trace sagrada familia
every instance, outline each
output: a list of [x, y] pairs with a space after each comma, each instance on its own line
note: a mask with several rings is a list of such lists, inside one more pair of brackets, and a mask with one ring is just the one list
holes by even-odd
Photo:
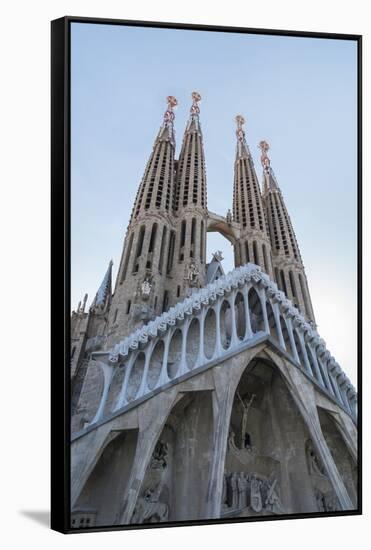
[[[136, 196], [125, 238], [116, 281], [112, 292], [112, 261], [89, 309], [86, 296], [71, 318], [71, 526], [76, 528], [232, 518], [357, 510], [357, 396], [354, 388], [318, 334], [306, 275], [295, 233], [282, 194], [268, 157], [269, 143], [261, 140], [262, 183], [260, 187], [245, 134], [243, 116], [237, 116], [237, 141], [234, 167], [233, 208], [224, 216], [208, 211], [205, 162], [198, 93], [193, 92], [191, 109], [178, 159], [176, 153], [174, 124], [176, 99], [171, 96]], [[235, 269], [225, 275], [220, 251], [215, 252], [208, 264], [206, 254], [207, 232], [217, 231], [233, 244]]]

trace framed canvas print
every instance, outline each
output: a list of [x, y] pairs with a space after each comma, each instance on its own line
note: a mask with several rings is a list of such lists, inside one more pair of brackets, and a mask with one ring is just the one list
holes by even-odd
[[361, 513], [360, 417], [361, 345], [361, 36], [65, 17], [52, 23], [52, 528], [69, 533], [103, 530], [302, 518]]

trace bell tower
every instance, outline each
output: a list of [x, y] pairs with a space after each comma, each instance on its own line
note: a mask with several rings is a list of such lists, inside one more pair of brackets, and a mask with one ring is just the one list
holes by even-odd
[[143, 177], [137, 193], [129, 224], [126, 232], [120, 264], [110, 310], [107, 345], [120, 340], [136, 328], [162, 312], [167, 294], [166, 286], [167, 276], [171, 272], [174, 255], [174, 247], [175, 235], [172, 210], [175, 175], [174, 157], [175, 153], [174, 108], [177, 104], [175, 96], [167, 96], [167, 105], [162, 124], [154, 143], [152, 152], [147, 163]]
[[236, 267], [250, 262], [258, 265], [272, 278], [271, 248], [268, 229], [260, 188], [249, 148], [247, 144], [243, 127], [245, 120], [241, 115], [237, 115], [235, 120], [237, 124], [236, 136], [237, 140], [234, 170], [233, 209], [233, 220], [240, 224], [240, 237], [234, 246], [235, 263]]
[[268, 156], [269, 144], [264, 140], [259, 143], [261, 151], [261, 161], [263, 169], [263, 197], [271, 238], [272, 259], [274, 271], [274, 277], [279, 287], [309, 321], [315, 323], [315, 319], [306, 276], [296, 236], [278, 183], [270, 164], [270, 160]]
[[193, 92], [189, 118], [185, 130], [177, 168], [176, 188], [174, 200], [174, 209], [176, 228], [175, 251], [173, 275], [175, 283], [173, 299], [173, 303], [190, 294], [193, 289], [204, 286], [206, 274], [206, 244], [207, 208], [205, 159], [202, 132], [199, 117], [200, 109], [198, 105], [202, 96], [197, 92]]

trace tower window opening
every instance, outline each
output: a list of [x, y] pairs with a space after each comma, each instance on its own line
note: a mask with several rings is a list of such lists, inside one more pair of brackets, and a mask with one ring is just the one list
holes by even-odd
[[169, 244], [168, 253], [167, 270], [167, 274], [169, 274], [173, 266], [174, 253], [175, 237], [175, 232], [173, 229], [170, 233]]
[[138, 261], [141, 255], [142, 251], [143, 244], [145, 232], [145, 227], [143, 224], [140, 228], [138, 238], [135, 257], [133, 265], [133, 273], [137, 273], [139, 268], [139, 261]]
[[191, 231], [191, 241], [190, 254], [190, 258], [193, 258], [194, 256], [195, 237], [196, 229], [196, 219], [194, 218], [192, 218]]
[[152, 259], [153, 253], [155, 246], [157, 230], [157, 223], [154, 223], [152, 227], [148, 252], [146, 266], [147, 269], [150, 269], [152, 264]]
[[130, 237], [128, 247], [126, 253], [123, 267], [121, 276], [120, 283], [122, 283], [125, 279], [130, 258], [133, 241], [134, 233], [132, 233]]
[[290, 271], [289, 274], [290, 284], [292, 292], [293, 297], [297, 297], [296, 287], [294, 277], [292, 271]]
[[304, 303], [305, 314], [309, 317], [310, 315], [310, 309], [308, 301], [308, 295], [306, 290], [306, 286], [303, 279], [302, 275], [299, 272], [299, 282]]
[[265, 270], [267, 274], [269, 269], [269, 266], [268, 257], [267, 253], [266, 246], [264, 243], [262, 246], [263, 253], [263, 257], [265, 266]]
[[258, 265], [259, 265], [259, 261], [257, 245], [256, 241], [253, 241], [253, 249], [254, 263]]
[[179, 249], [179, 262], [182, 262], [184, 259], [184, 250], [186, 231], [186, 220], [183, 220], [181, 224], [180, 246]]
[[287, 294], [288, 296], [286, 283], [284, 272], [283, 270], [280, 271], [281, 279], [281, 287], [287, 297]]
[[279, 272], [277, 268], [275, 268], [275, 280], [277, 284], [278, 288], [282, 290], [281, 284], [280, 283]]
[[249, 248], [248, 243], [249, 242], [245, 241], [245, 251], [246, 263], [249, 263], [250, 261]]
[[204, 222], [202, 219], [201, 223], [200, 248], [200, 261], [203, 262], [204, 260]]
[[167, 229], [164, 225], [163, 229], [161, 241], [160, 252], [158, 267], [159, 272], [160, 274], [162, 273], [164, 254], [165, 245], [167, 230]]
[[128, 300], [127, 304], [126, 313], [127, 314], [131, 313], [130, 312], [131, 306], [131, 300]]
[[168, 296], [168, 292], [169, 291], [165, 290], [163, 299], [162, 312], [165, 312], [167, 310], [168, 306], [169, 297]]

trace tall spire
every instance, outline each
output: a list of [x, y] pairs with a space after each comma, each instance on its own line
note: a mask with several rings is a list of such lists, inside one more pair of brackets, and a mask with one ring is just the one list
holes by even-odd
[[243, 158], [251, 158], [250, 152], [248, 146], [246, 142], [245, 133], [243, 126], [245, 123], [245, 118], [241, 115], [237, 115], [235, 119], [237, 125], [236, 134], [237, 139], [236, 152], [236, 161]]
[[163, 303], [167, 302], [164, 296], [171, 281], [170, 276], [174, 253], [175, 231], [173, 225], [173, 194], [175, 182], [175, 151], [174, 110], [178, 103], [174, 96], [170, 95], [166, 99], [167, 106], [139, 187], [126, 234], [113, 296], [108, 325], [107, 346], [116, 339], [123, 337], [136, 328], [162, 312]]
[[271, 167], [270, 160], [268, 156], [268, 152], [270, 147], [267, 141], [264, 140], [260, 141], [258, 146], [261, 150], [261, 162], [263, 169], [263, 195], [270, 189], [278, 189], [278, 184], [273, 171]]
[[243, 127], [245, 120], [241, 115], [237, 115], [235, 120], [237, 124], [236, 136], [237, 138], [235, 168], [234, 191], [233, 212], [235, 221], [241, 223], [243, 228], [248, 228], [257, 229], [267, 236], [267, 230], [260, 189], [252, 158], [247, 144]]
[[201, 95], [197, 92], [192, 92], [192, 104], [190, 109], [190, 113], [183, 139], [182, 147], [179, 158], [177, 174], [177, 184], [175, 200], [175, 210], [180, 210], [185, 207], [190, 206], [198, 206], [202, 208], [206, 208], [206, 180], [205, 161], [201, 127], [199, 119], [200, 108], [198, 104], [201, 99]]
[[177, 99], [173, 96], [167, 96], [166, 100], [168, 105], [166, 110], [164, 114], [163, 123], [160, 129], [159, 134], [157, 139], [161, 140], [165, 139], [169, 139], [175, 149], [175, 133], [173, 124], [175, 117], [174, 109], [178, 104]]
[[260, 265], [265, 272], [272, 276], [272, 269], [270, 251], [270, 242], [260, 188], [254, 165], [246, 139], [244, 128], [245, 120], [242, 115], [237, 115], [235, 119], [237, 125], [236, 134], [237, 139], [234, 172], [233, 213], [234, 221], [241, 225], [241, 233], [239, 241], [235, 245], [235, 264], [239, 265], [250, 262]]
[[292, 301], [310, 321], [314, 322], [314, 315], [305, 272], [299, 248], [293, 226], [285, 204], [284, 199], [273, 171], [268, 153], [270, 147], [267, 141], [263, 140], [258, 144], [261, 151], [261, 162], [263, 169], [263, 195], [271, 240], [272, 259], [274, 270], [274, 276], [278, 285]]
[[96, 294], [90, 309], [94, 309], [96, 311], [106, 311], [109, 307], [111, 302], [112, 292], [112, 270], [113, 262], [114, 261], [110, 260], [108, 267], [101, 284]]
[[192, 103], [184, 135], [177, 168], [176, 187], [174, 206], [175, 215], [182, 217], [177, 220], [175, 248], [175, 258], [177, 263], [174, 265], [173, 276], [178, 272], [181, 283], [177, 282], [177, 291], [176, 295], [178, 299], [187, 294], [190, 286], [199, 286], [204, 284], [206, 269], [206, 233], [207, 223], [206, 180], [205, 159], [201, 127], [199, 119], [201, 95], [194, 91], [192, 95]]
[[171, 209], [174, 172], [174, 163], [175, 141], [174, 121], [175, 117], [174, 108], [178, 103], [174, 96], [169, 96], [166, 98], [167, 104], [167, 108], [164, 114], [163, 121], [153, 146], [153, 150], [147, 163], [143, 177], [137, 193], [132, 213], [131, 222], [141, 214], [152, 208], [168, 211], [168, 213]]

